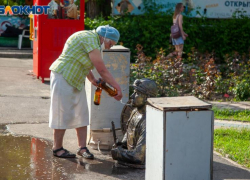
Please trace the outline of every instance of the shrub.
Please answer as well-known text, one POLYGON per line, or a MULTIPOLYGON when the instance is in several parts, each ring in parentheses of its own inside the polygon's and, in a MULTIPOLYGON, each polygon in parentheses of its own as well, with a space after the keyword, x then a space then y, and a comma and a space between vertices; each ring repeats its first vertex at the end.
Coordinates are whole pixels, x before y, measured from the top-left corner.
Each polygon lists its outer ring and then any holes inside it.
POLYGON ((233 88, 233 92, 236 98, 236 99, 241 100, 247 100, 250 96, 250 81, 246 79, 244 79, 241 81, 236 83, 235 87, 233 88))
POLYGON ((131 81, 133 81, 137 78, 149 78, 156 81, 158 85, 159 91, 159 96, 175 96, 188 94, 192 94, 200 98, 208 99, 212 99, 216 88, 215 84, 215 80, 220 77, 217 66, 214 62, 213 57, 209 54, 203 55, 193 48, 192 49, 192 53, 189 53, 186 63, 188 60, 189 64, 184 64, 182 59, 177 57, 171 53, 169 54, 165 52, 172 51, 171 48, 166 51, 162 49, 158 50, 157 53, 156 59, 151 62, 152 58, 145 55, 143 51, 143 47, 141 45, 137 45, 137 54, 136 63, 131 65, 131 81))
MULTIPOLYGON (((217 62, 223 62, 224 55, 233 51, 237 51, 242 54, 247 52, 249 47, 248 40, 250 37, 250 23, 249 18, 245 17, 240 19, 236 18, 228 19, 218 19, 194 18, 184 17, 184 30, 189 36, 185 42, 184 50, 186 54, 191 53, 192 47, 196 47, 201 53, 212 52, 220 59, 216 59, 217 62)), ((123 16, 108 17, 107 20, 101 17, 92 20, 88 18, 85 18, 85 29, 92 29, 96 28, 100 25, 104 25, 108 24, 117 28, 121 34, 120 41, 124 46, 130 48, 132 56, 132 62, 135 62, 136 51, 134 48, 138 44, 144 44, 144 52, 155 60, 157 54, 155 50, 161 48, 168 49, 169 43, 168 41, 170 32, 170 28, 172 24, 172 12, 170 11, 163 13, 153 13, 151 10, 150 13, 146 13, 142 15, 133 16, 128 14, 123 16)), ((187 58, 187 55, 183 56, 187 58)))
POLYGON ((142 46, 138 44, 136 48, 137 48, 137 50, 136 63, 132 64, 131 65, 131 82, 138 78, 149 78, 153 80, 157 83, 158 87, 158 96, 175 96, 179 95, 178 88, 181 84, 181 82, 178 86, 178 83, 180 79, 180 75, 179 73, 181 68, 183 64, 174 57, 168 58, 166 58, 164 49, 160 49, 157 53, 157 57, 152 63, 151 60, 152 58, 145 55, 143 51, 143 47, 142 46))
POLYGON ((225 64, 220 66, 217 65, 214 60, 215 59, 214 53, 200 53, 196 48, 192 48, 190 53, 187 54, 187 59, 182 59, 177 57, 172 53, 168 53, 173 51, 172 46, 171 46, 166 50, 160 49, 156 51, 156 59, 146 55, 142 46, 138 44, 136 47, 137 50, 136 63, 131 64, 131 82, 138 78, 149 78, 156 81, 159 88, 159 92, 158 96, 170 96, 191 95, 191 94, 203 99, 208 99, 212 100, 218 98, 222 99, 224 97, 230 99, 235 98, 238 100, 247 100, 250 96, 250 82, 249 55, 240 55, 236 52, 230 55, 226 55, 225 64), (227 69, 223 72, 221 72, 220 68, 227 69))

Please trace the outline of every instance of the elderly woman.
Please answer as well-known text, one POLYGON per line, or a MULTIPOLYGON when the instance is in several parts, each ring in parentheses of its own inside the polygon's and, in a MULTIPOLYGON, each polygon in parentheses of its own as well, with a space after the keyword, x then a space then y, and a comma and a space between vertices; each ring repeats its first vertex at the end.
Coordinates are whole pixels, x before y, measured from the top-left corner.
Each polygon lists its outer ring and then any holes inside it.
POLYGON ((107 69, 104 64, 101 54, 101 50, 105 49, 109 49, 118 42, 120 35, 117 29, 109 26, 99 26, 96 30, 90 31, 80 31, 75 33, 69 37, 64 46, 62 53, 56 61, 50 66, 51 74, 51 100, 49 124, 50 128, 54 129, 53 155, 57 157, 66 158, 74 158, 76 155, 63 148, 63 139, 66 129, 76 129, 79 149, 77 150, 77 154, 85 158, 92 159, 95 157, 90 153, 86 146, 87 126, 89 123, 89 118, 88 109, 84 84, 86 76, 92 84, 96 86, 96 79, 92 73, 91 69, 96 68, 102 79, 112 86, 117 89, 118 94, 114 98, 119 101, 122 97, 121 88, 107 69))

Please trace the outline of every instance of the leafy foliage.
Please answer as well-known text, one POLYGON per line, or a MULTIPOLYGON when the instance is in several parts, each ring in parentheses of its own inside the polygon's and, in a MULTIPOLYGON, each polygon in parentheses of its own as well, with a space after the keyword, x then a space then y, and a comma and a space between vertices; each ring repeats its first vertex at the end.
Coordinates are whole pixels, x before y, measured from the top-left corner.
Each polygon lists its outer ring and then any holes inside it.
POLYGON ((234 88, 233 87, 233 92, 239 101, 240 100, 247 100, 250 96, 250 87, 249 80, 243 79, 242 81, 238 82, 234 88))
POLYGON ((196 50, 192 47, 192 54, 189 54, 189 56, 193 57, 195 62, 195 60, 198 60, 194 63, 197 63, 197 68, 192 70, 192 74, 194 74, 196 80, 194 80, 193 90, 193 94, 198 95, 199 98, 211 99, 214 94, 214 92, 216 88, 215 83, 216 85, 216 79, 220 77, 219 69, 215 63, 213 52, 212 54, 207 53, 203 54, 201 54, 196 50))
POLYGON ((176 58, 172 57, 170 58, 166 58, 165 56, 165 52, 162 48, 157 54, 157 57, 153 62, 152 64, 151 60, 152 58, 145 55, 143 51, 143 47, 142 46, 138 44, 137 46, 137 50, 136 63, 131 65, 131 79, 132 83, 135 79, 139 78, 149 78, 155 81, 158 85, 159 91, 158 90, 159 96, 174 96, 178 95, 177 88, 178 90, 178 82, 180 78, 179 73, 183 64, 179 61, 176 61, 176 58))
POLYGON ((159 96, 195 95, 200 98, 213 100, 219 97, 219 99, 228 98, 235 98, 238 100, 246 100, 250 98, 249 79, 250 74, 249 63, 249 55, 240 56, 238 53, 234 52, 234 54, 225 56, 227 64, 219 65, 215 63, 215 57, 214 53, 200 53, 196 48, 192 48, 190 53, 187 54, 187 58, 183 59, 177 57, 174 52, 172 45, 166 50, 160 49, 156 51, 156 58, 152 60, 153 58, 145 55, 142 45, 138 44, 136 47, 137 51, 136 62, 131 65, 131 82, 138 78, 149 78, 155 80, 159 88, 159 96), (238 58, 236 62, 235 58, 238 58))
POLYGON ((7 5, 11 6, 16 5, 20 5, 24 4, 24 2, 20 0, 15 1, 17 0, 0 0, 0 5, 7 5))
POLYGON ((216 83, 217 87, 217 92, 226 93, 236 98, 236 100, 247 100, 250 96, 250 85, 249 87, 250 79, 250 69, 249 67, 250 63, 249 59, 250 53, 250 48, 248 54, 244 53, 241 55, 236 51, 230 54, 226 54, 224 57, 225 64, 221 65, 221 72, 223 79, 219 79, 216 83))
MULTIPOLYGON (((183 26, 184 30, 189 36, 185 42, 184 50, 187 54, 192 52, 192 47, 196 47, 201 53, 212 52, 220 59, 216 59, 219 63, 223 62, 224 55, 233 51, 237 51, 242 54, 248 51, 249 45, 248 40, 250 37, 250 22, 248 17, 241 15, 236 16, 231 19, 208 19, 204 17, 200 18, 191 18, 187 16, 184 16, 184 21, 183 26)), ((157 11, 160 7, 154 5, 146 6, 145 13, 144 15, 140 15, 134 16, 129 14, 122 16, 107 17, 106 20, 102 17, 96 18, 92 20, 88 18, 85 18, 85 29, 92 29, 96 28, 100 25, 104 25, 108 24, 117 28, 121 34, 120 41, 124 46, 130 48, 132 53, 132 62, 135 62, 136 51, 134 48, 138 44, 143 44, 145 53, 149 56, 155 59, 157 54, 155 50, 161 48, 168 49, 169 41, 170 28, 172 24, 172 19, 173 11, 170 10, 166 12, 157 11)))

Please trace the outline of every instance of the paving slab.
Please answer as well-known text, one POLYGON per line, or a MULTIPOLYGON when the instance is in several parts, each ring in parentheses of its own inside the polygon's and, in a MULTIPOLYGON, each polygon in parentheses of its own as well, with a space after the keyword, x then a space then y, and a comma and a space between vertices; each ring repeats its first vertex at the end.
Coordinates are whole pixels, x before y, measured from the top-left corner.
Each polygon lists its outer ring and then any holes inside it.
POLYGON ((224 120, 215 120, 214 123, 215 129, 220 128, 250 128, 250 123, 248 122, 231 121, 224 120))
POLYGON ((16 47, 0 47, 0 58, 33 58, 33 50, 30 48, 25 48, 19 49, 16 47))
POLYGON ((2 96, 25 97, 50 97, 50 91, 49 82, 43 83, 39 80, 33 75, 33 59, 27 59, 5 58, 0 58, 0 91, 0 95, 2 96))
POLYGON ((231 101, 225 102, 221 102, 211 101, 207 101, 210 103, 214 106, 218 107, 219 108, 225 109, 240 110, 250 110, 250 101, 236 102, 229 102, 231 101))
POLYGON ((48 122, 49 114, 48 114, 50 106, 50 99, 43 99, 39 97, 11 96, 0 96, 0 124, 24 123, 35 123, 48 122))
POLYGON ((0 58, 0 109, 1 107, 0 116, 0 124, 15 123, 27 123, 48 122, 48 114, 50 103, 50 95, 49 84, 42 83, 40 80, 36 79, 32 72, 32 68, 33 60, 31 59, 0 58))

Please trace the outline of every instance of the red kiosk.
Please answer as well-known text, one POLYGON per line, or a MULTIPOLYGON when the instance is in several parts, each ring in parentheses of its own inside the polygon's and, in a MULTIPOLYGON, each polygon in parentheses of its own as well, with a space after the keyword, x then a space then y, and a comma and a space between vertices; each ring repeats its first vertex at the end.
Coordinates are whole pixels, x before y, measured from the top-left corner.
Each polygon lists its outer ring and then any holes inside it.
POLYGON ((34 0, 33 4, 42 6, 43 5, 47 5, 51 6, 51 10, 48 15, 43 14, 41 15, 33 15, 33 32, 33 48, 33 72, 37 77, 37 78, 41 77, 43 83, 45 78, 50 78, 50 72, 49 68, 52 63, 58 58, 62 51, 65 43, 68 37, 74 33, 78 31, 84 30, 84 0, 76 0, 81 2, 79 6, 74 3, 74 0, 34 0), (71 15, 74 14, 74 17, 71 15))

